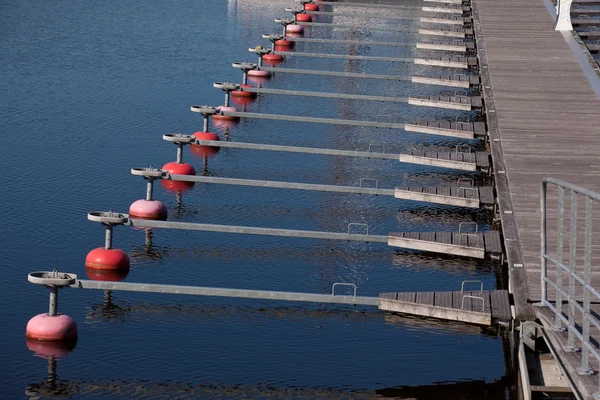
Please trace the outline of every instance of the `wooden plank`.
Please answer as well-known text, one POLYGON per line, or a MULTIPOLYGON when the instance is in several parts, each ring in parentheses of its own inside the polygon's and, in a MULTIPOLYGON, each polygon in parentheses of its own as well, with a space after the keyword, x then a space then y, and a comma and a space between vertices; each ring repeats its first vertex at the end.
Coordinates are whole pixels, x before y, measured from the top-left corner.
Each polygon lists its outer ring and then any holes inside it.
POLYGON ((434 305, 434 293, 432 292, 417 292, 416 301, 416 303, 421 304, 430 305, 434 305))
POLYGON ((388 238, 388 246, 397 247, 415 250, 425 251, 437 253, 454 255, 481 259, 485 258, 485 253, 484 249, 465 246, 461 246, 436 242, 423 241, 389 235, 388 238))
POLYGON ((487 326, 491 325, 491 315, 489 314, 451 308, 440 307, 429 305, 403 302, 379 298, 379 309, 387 311, 403 313, 453 321, 457 321, 481 325, 487 326))
POLYGON ((453 298, 453 304, 455 309, 459 309, 469 311, 473 311, 472 307, 472 303, 470 299, 466 297, 463 301, 464 294, 459 291, 454 291, 456 292, 452 292, 453 298))
POLYGON ((415 292, 401 292, 397 293, 397 300, 401 301, 410 302, 415 302, 417 293, 415 292))
POLYGON ((452 243, 452 233, 450 232, 437 232, 435 237, 436 241, 437 242, 441 243, 450 244, 452 243))
POLYGON ((486 252, 493 254, 498 254, 502 253, 502 246, 500 237, 500 233, 497 231, 487 231, 483 233, 483 241, 485 244, 486 252))
POLYGON ((490 292, 492 318, 500 320, 507 321, 511 319, 511 314, 509 300, 508 291, 504 290, 496 290, 490 292))
POLYGON ((453 308, 453 299, 452 292, 436 292, 434 298, 434 305, 436 306, 448 308, 453 308))

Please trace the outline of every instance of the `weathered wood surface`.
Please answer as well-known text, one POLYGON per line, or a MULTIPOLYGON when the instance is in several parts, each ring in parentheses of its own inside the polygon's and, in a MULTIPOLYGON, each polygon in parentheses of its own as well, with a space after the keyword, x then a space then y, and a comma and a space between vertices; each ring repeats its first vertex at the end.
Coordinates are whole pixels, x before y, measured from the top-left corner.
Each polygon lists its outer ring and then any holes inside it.
POLYGON ((481 96, 462 96, 458 95, 456 96, 417 96, 408 98, 408 104, 415 105, 451 109, 464 110, 469 111, 474 108, 481 108, 483 105, 481 96))
POLYGON ((490 166, 489 159, 490 155, 486 152, 475 152, 467 153, 447 150, 449 151, 411 151, 400 155, 400 161, 405 162, 409 162, 418 164, 436 166, 446 168, 453 168, 470 171, 474 171, 478 169, 487 170, 490 166))
MULTIPOLYGON (((526 0, 473 0, 473 9, 484 100, 486 104, 491 147, 498 198, 509 265, 510 283, 518 319, 533 318, 533 313, 526 301, 538 301, 541 296, 540 271, 540 181, 547 176, 561 179, 596 191, 600 191, 600 123, 600 102, 573 53, 561 33, 553 30, 553 19, 542 1, 526 0)), ((575 368, 580 361, 580 356, 573 353, 561 353, 569 366, 575 368)), ((595 267, 592 280, 595 286, 600 288, 600 271, 595 267)), ((549 223, 556 225, 556 215, 553 211, 549 223)), ((591 398, 591 392, 587 391, 582 398, 591 398)), ((556 246, 551 236, 549 247, 556 246)), ((596 376, 594 390, 598 389, 596 376)), ((587 390, 584 383, 579 389, 587 390)))
POLYGON ((511 319, 510 307, 508 294, 506 290, 471 292, 406 292, 380 293, 379 298, 379 308, 383 310, 440 319, 485 325, 491 325, 493 321, 507 321, 511 319))
POLYGON ((458 185, 454 186, 411 187, 397 187, 395 190, 395 198, 399 198, 403 199, 428 202, 472 208, 478 208, 484 205, 489 205, 494 204, 495 200, 492 187, 460 187, 458 185))
MULTIPOLYGON (((526 274, 530 300, 539 300, 541 295, 539 274, 540 256, 540 185, 543 177, 553 177, 577 184, 596 191, 600 191, 600 126, 597 122, 600 115, 600 102, 583 73, 576 59, 561 34, 552 30, 553 21, 542 2, 509 0, 501 3, 491 0, 475 0, 478 16, 484 40, 479 45, 479 57, 485 57, 491 88, 484 84, 484 99, 487 93, 493 97, 495 118, 500 142, 491 142, 492 146, 500 144, 509 192, 498 194, 502 197, 508 195, 512 209, 500 211, 512 211, 526 274)), ((596 274, 600 284, 600 270, 596 274)))
POLYGON ((500 236, 498 231, 489 231, 476 234, 460 234, 457 232, 395 232, 389 233, 388 240, 388 245, 396 247, 418 250, 457 255, 466 257, 481 258, 485 258, 486 253, 498 255, 502 252, 500 236))

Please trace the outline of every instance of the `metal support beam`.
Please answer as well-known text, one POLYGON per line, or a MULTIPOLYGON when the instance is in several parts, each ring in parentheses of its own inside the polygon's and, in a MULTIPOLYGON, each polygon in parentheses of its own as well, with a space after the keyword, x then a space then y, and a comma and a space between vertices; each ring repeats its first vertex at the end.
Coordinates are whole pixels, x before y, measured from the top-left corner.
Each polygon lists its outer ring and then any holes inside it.
POLYGON ((319 92, 279 89, 257 88, 241 88, 242 91, 267 94, 288 95, 296 96, 317 97, 323 98, 344 99, 390 102, 399 103, 407 103, 409 98, 399 97, 380 96, 370 95, 362 95, 338 93, 319 92))
POLYGON ((222 111, 222 114, 228 116, 236 116, 242 118, 250 118, 265 119, 298 122, 318 123, 340 125, 345 125, 369 127, 395 129, 404 129, 404 123, 387 123, 372 121, 346 120, 338 119, 323 118, 299 116, 256 113, 244 112, 238 112, 222 111))
POLYGON ((295 292, 269 291, 259 290, 235 289, 209 287, 137 283, 115 282, 84 280, 78 280, 69 287, 74 288, 119 291, 140 292, 199 296, 218 297, 243 298, 288 301, 339 304, 347 304, 371 306, 378 307, 378 297, 345 296, 341 295, 318 294, 295 292))
POLYGON ((354 60, 373 61, 396 62, 401 62, 410 63, 414 62, 414 58, 399 58, 391 57, 369 56, 362 56, 343 54, 317 53, 294 52, 284 51, 275 51, 274 54, 276 54, 288 57, 305 57, 318 58, 341 59, 354 60))
POLYGON ((411 81, 413 77, 394 75, 355 73, 345 72, 312 70, 271 67, 262 67, 261 70, 279 73, 303 74, 310 75, 333 76, 338 77, 359 78, 368 79, 378 79, 400 81, 411 81))
POLYGON ((163 221, 136 219, 127 219, 123 224, 135 227, 172 229, 201 231, 225 233, 246 234, 270 236, 289 237, 319 239, 356 241, 388 244, 388 237, 380 235, 356 234, 315 231, 296 230, 288 229, 265 228, 237 226, 210 224, 163 221))
POLYGON ((311 43, 334 44, 349 44, 353 45, 376 46, 405 47, 415 47, 414 43, 389 42, 369 41, 363 41, 340 39, 331 39, 309 38, 300 38, 286 37, 286 41, 301 42, 311 43))
POLYGON ((351 25, 342 24, 326 23, 306 22, 302 22, 301 25, 317 27, 326 27, 336 29, 347 29, 360 30, 373 31, 386 32, 409 33, 416 33, 416 30, 406 29, 393 28, 387 27, 365 26, 351 25))
POLYGON ((197 145, 244 149, 287 152, 324 155, 341 156, 372 158, 397 160, 401 158, 401 154, 367 151, 362 151, 342 150, 318 148, 275 145, 248 143, 219 141, 196 140, 195 144, 197 145))
POLYGON ((344 193, 363 194, 374 195, 395 196, 396 192, 394 189, 385 189, 331 185, 298 183, 290 182, 272 181, 229 178, 201 176, 182 175, 174 174, 167 174, 164 179, 178 181, 233 185, 273 188, 318 191, 344 193))

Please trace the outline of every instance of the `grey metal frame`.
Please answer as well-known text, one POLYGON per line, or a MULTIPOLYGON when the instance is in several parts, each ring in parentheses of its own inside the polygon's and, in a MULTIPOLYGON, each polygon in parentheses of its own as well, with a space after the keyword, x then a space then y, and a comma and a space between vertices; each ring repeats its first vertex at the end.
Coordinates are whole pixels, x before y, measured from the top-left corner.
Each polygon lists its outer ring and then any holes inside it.
MULTIPOLYGON (((590 340, 590 324, 600 330, 600 322, 590 312, 591 297, 595 296, 595 301, 600 299, 600 294, 591 284, 592 254, 592 237, 593 205, 594 201, 600 202, 600 194, 567 182, 551 178, 546 178, 542 180, 541 193, 541 283, 542 305, 547 307, 554 312, 555 319, 554 328, 558 330, 567 330, 568 334, 567 344, 565 351, 581 351, 581 366, 577 369, 580 375, 590 375, 595 373, 590 364, 590 353, 600 362, 600 354, 590 340), (547 222, 548 204, 547 198, 549 185, 556 186, 558 191, 557 208, 558 216, 556 238, 557 242, 556 257, 548 255, 548 226, 547 222), (579 196, 585 198, 584 257, 584 270, 583 277, 576 272, 577 250, 577 226, 578 214, 577 205, 579 196), (569 230, 569 255, 567 263, 563 260, 565 239, 564 221, 565 217, 565 190, 570 191, 569 230), (556 267, 556 277, 555 281, 548 277, 548 261, 556 267), (575 314, 576 310, 584 315, 580 332, 575 322, 575 314), (577 282, 583 290, 583 302, 577 301, 575 286, 577 282), (556 291, 556 298, 552 303, 548 298, 548 285, 556 291), (563 273, 568 273, 568 281, 567 290, 563 290, 563 273), (567 316, 563 316, 563 299, 568 302, 567 316), (581 342, 581 350, 576 346, 575 342, 576 338, 581 342)), ((594 399, 600 399, 600 388, 594 395, 594 399)))

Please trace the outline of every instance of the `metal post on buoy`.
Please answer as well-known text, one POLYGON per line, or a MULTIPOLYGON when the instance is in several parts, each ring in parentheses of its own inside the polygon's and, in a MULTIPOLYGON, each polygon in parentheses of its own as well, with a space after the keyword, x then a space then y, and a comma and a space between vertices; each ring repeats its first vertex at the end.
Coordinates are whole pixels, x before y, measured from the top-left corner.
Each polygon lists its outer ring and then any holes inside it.
POLYGON ((57 315, 58 297, 58 288, 55 286, 49 286, 50 291, 49 300, 49 311, 48 316, 53 316, 57 315))
POLYGON ((274 20, 276 23, 280 23, 283 27, 283 29, 282 34, 285 36, 287 32, 287 26, 295 23, 294 19, 283 18, 279 18, 274 20))
POLYGON ((225 93, 224 107, 230 107, 231 93, 232 91, 240 89, 240 85, 235 83, 229 82, 215 82, 212 87, 218 88, 224 91, 225 93))
POLYGON ((146 198, 144 198, 148 201, 152 200, 153 194, 154 179, 152 178, 146 178, 147 182, 146 193, 146 198))
POLYGON ((58 272, 56 269, 52 271, 47 271, 33 272, 28 275, 28 281, 31 283, 44 285, 50 289, 48 314, 40 314, 34 317, 28 322, 26 330, 26 335, 29 339, 48 341, 58 341, 74 339, 77 335, 77 325, 73 319, 65 315, 59 315, 57 310, 58 302, 58 290, 63 287, 76 283, 77 275, 58 272))
POLYGON ((113 224, 104 224, 106 228, 105 235, 105 249, 107 249, 107 250, 112 248, 113 224))

